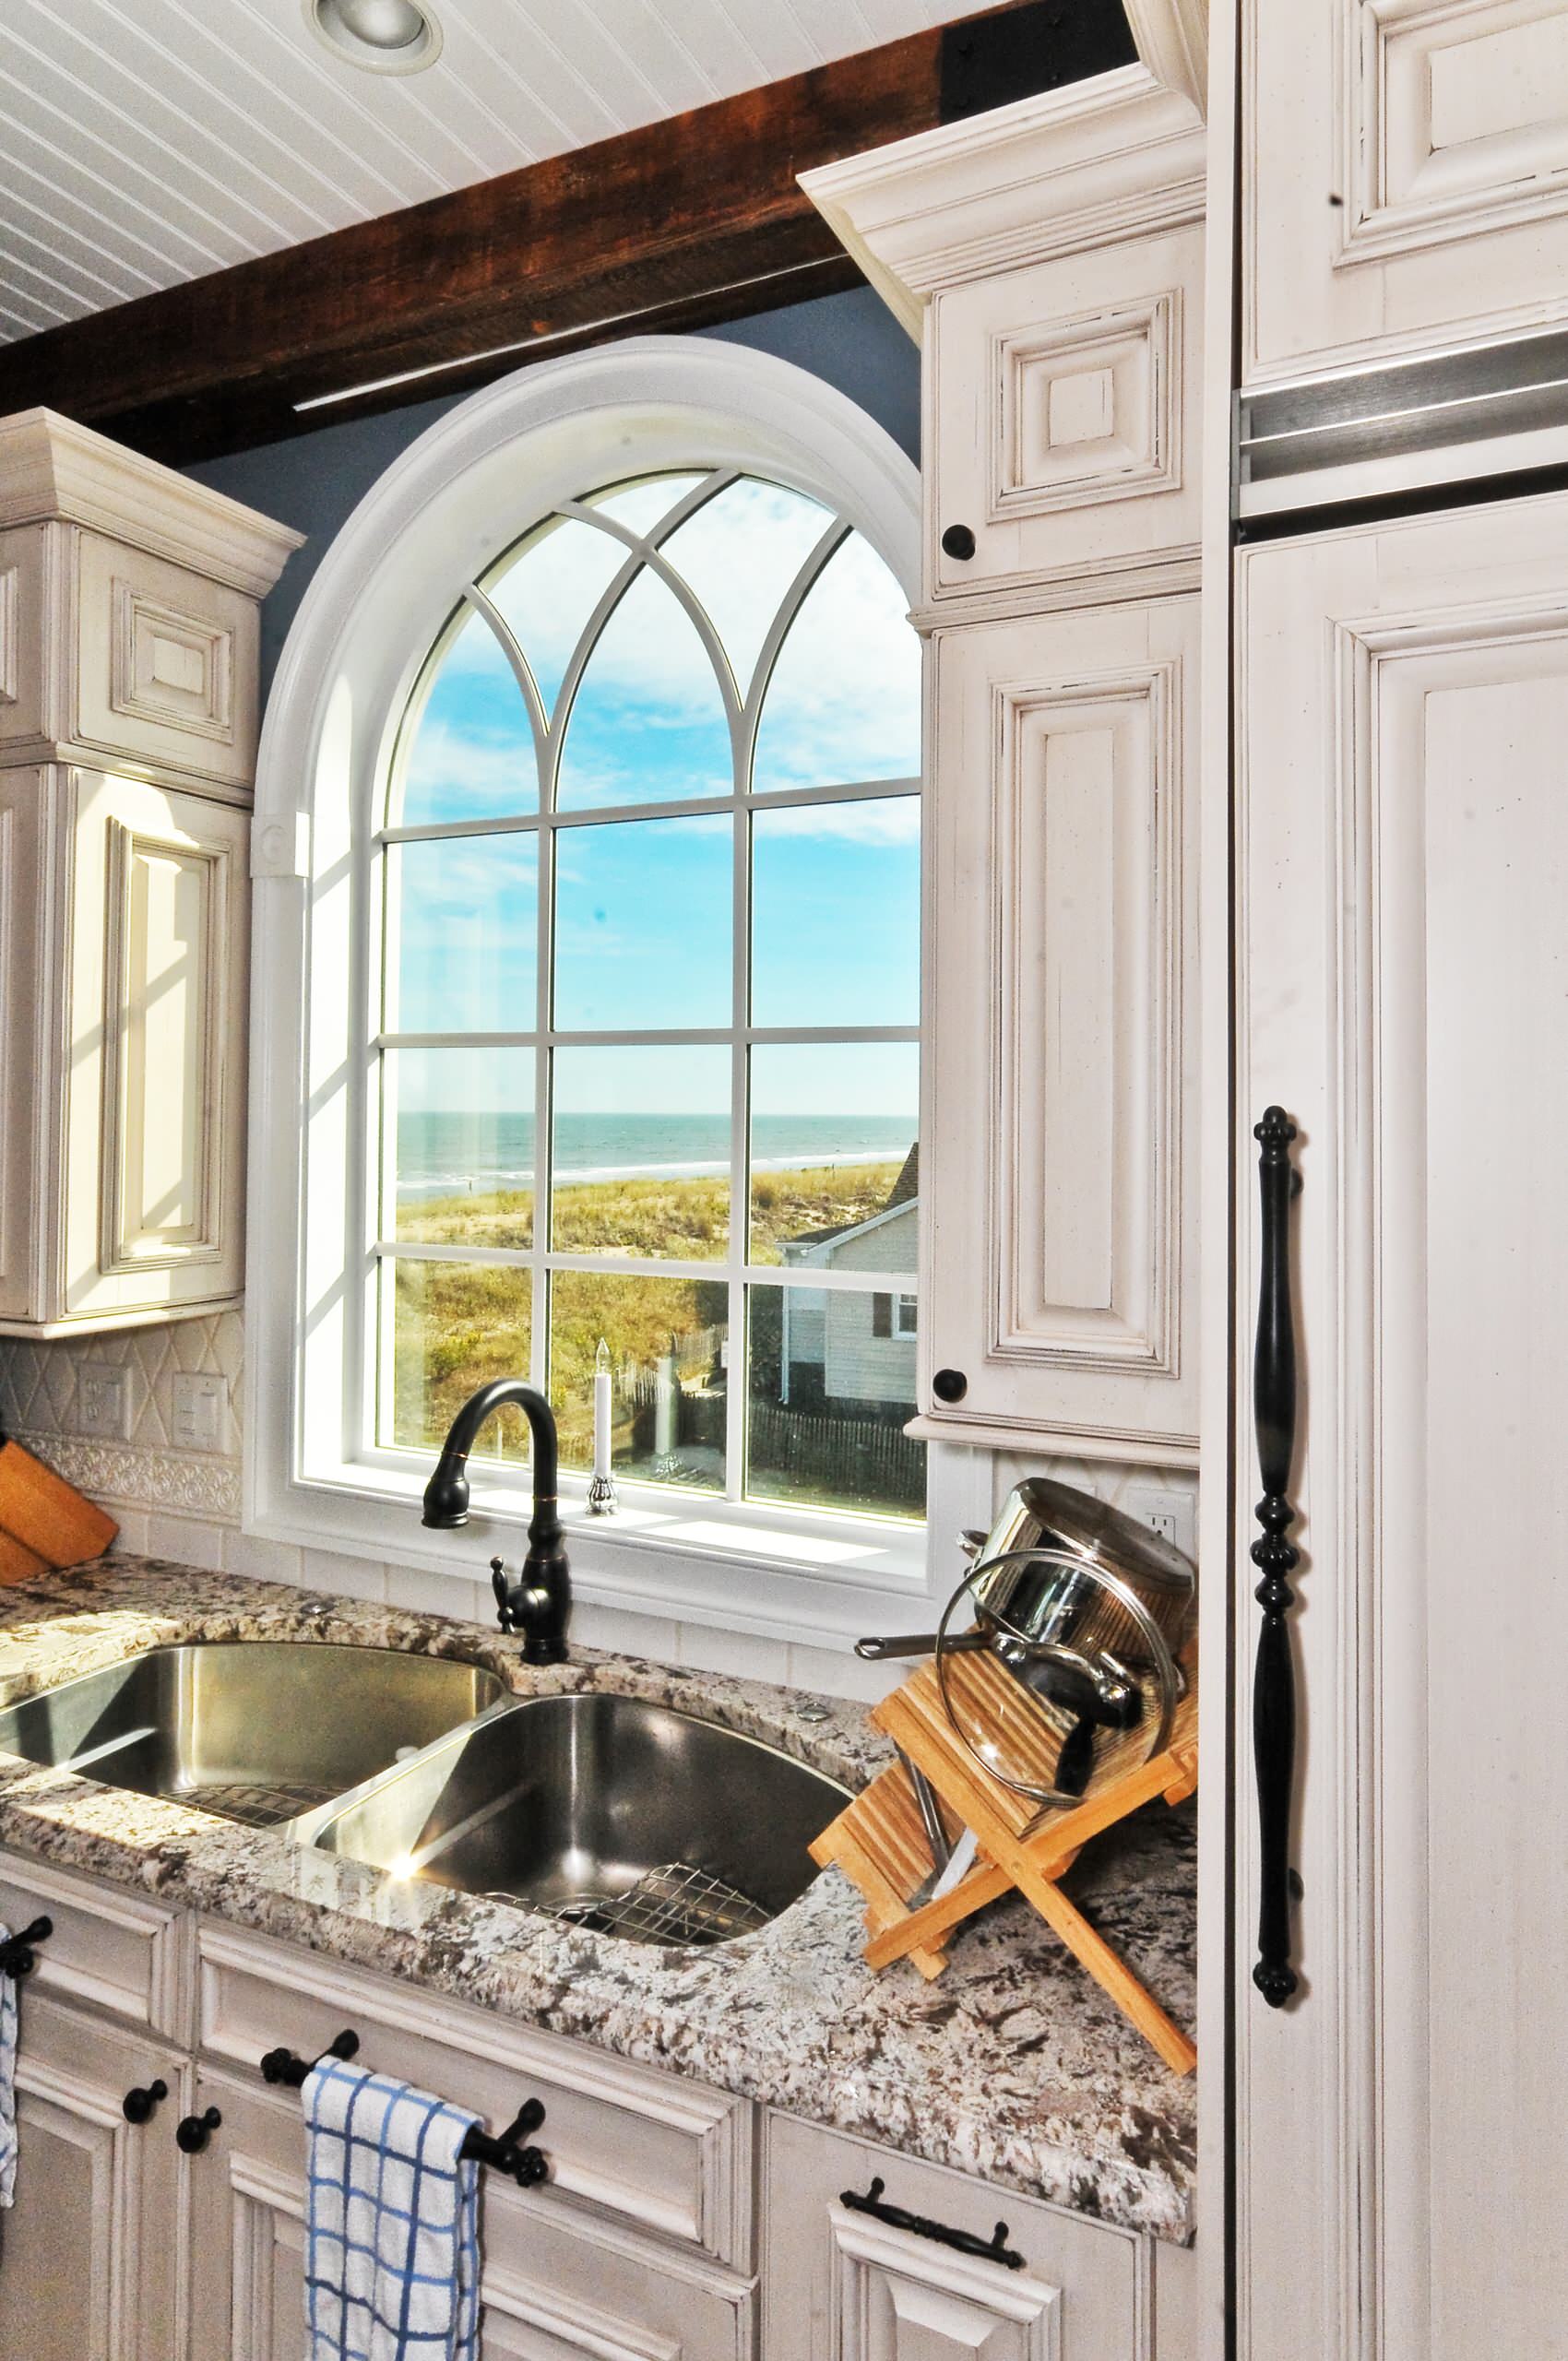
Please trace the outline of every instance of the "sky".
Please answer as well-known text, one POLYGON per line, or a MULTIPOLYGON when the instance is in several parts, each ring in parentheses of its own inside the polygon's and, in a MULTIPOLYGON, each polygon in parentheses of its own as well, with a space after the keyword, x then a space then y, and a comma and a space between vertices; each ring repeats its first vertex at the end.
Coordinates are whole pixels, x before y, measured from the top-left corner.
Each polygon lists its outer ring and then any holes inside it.
MULTIPOLYGON (((623 593, 566 706, 561 693, 586 622, 631 554, 608 533, 572 518, 532 537, 486 586, 523 648, 546 718, 564 730, 557 808, 575 813, 693 797, 693 813, 557 830, 556 1026, 588 1030, 729 1026, 732 1020, 732 867, 739 816, 699 805, 731 791, 735 745, 719 678, 699 632, 667 585, 644 569, 623 593)), ((727 654, 736 706, 760 694, 754 773, 758 790, 913 777, 920 769, 920 657, 902 592, 860 536, 840 537, 806 597, 766 682, 755 677, 764 639, 800 566, 835 528, 830 514, 797 492, 743 479, 700 508, 670 536, 664 552, 697 594, 727 654)), ((774 1026, 913 1025, 919 1020, 919 801, 907 794, 758 813, 753 846, 753 1022, 774 1026)), ((404 1030, 530 1029, 535 1022, 538 846, 529 831, 395 848, 392 852, 396 935, 386 1021, 404 1030)), ((524 695, 490 626, 471 611, 450 636, 432 680, 405 766, 400 818, 408 825, 526 814, 539 810, 539 767, 524 695)), ((772 1053, 766 1084, 774 1112, 906 1111, 910 1059, 864 1048, 772 1053)), ((516 1078, 482 1059, 404 1052, 403 1099, 459 1111, 504 1104, 516 1078)), ((581 1051, 557 1077, 576 1106, 650 1110, 648 1050, 581 1051)), ((622 489, 598 504, 640 533, 700 478, 686 477, 622 489)), ((682 1050, 686 1085, 657 1110, 707 1103, 707 1064, 682 1050)))

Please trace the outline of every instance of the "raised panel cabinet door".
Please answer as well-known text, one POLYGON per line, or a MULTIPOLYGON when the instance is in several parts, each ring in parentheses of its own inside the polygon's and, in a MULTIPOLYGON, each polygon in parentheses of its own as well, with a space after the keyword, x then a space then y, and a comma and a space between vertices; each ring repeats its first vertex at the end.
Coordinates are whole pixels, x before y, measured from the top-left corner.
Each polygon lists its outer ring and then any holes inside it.
POLYGON ((1325 0, 1302 7, 1242 0, 1242 383, 1259 386, 1328 367, 1464 344, 1568 319, 1568 18, 1559 0, 1325 0))
POLYGON ((255 600, 225 584, 96 533, 81 530, 76 537, 78 636, 74 724, 68 734, 112 757, 137 758, 158 766, 212 777, 249 801, 256 742, 258 627, 255 600))
POLYGON ((181 2348, 182 2177, 171 2130, 179 2112, 183 2064, 173 2052, 23 1988, 16 2093, 19 2157, 14 2206, 0 2215, 0 2352, 19 2361, 169 2361, 181 2348), (127 2121, 122 2102, 132 2089, 149 2090, 161 2079, 168 2092, 144 2122, 127 2121))
POLYGON ((936 594, 1028 581, 1045 587, 1093 575, 1098 595, 1121 573, 1198 542, 1197 426, 1202 345, 1202 228, 1196 225, 973 280, 933 298, 925 399, 935 458, 929 578, 936 594), (955 553, 941 538, 958 526, 973 533, 972 554, 955 553))
MULTIPOLYGON (((764 2361, 1150 2361, 1156 2350, 1151 2260, 1139 2239, 972 2179, 776 2115, 768 2124, 762 2349, 764 2361), (1024 2257, 1021 2269, 969 2254, 849 2205, 847 2196, 868 2193, 873 2178, 884 2181, 883 2202, 987 2242, 1004 2220, 1009 2249, 1024 2257)), ((1174 2335, 1158 2351, 1177 2361, 1189 2351, 1174 2335)))
MULTIPOLYGON (((1568 957, 1562 916, 1568 891, 1568 498, 1554 495, 1243 552, 1239 570, 1236 1253, 1244 1334, 1257 1300, 1261 1248, 1255 1122, 1277 1104, 1296 1128, 1292 1255, 1303 1394, 1291 1482, 1292 1638, 1301 1691, 1290 1862, 1301 1883, 1289 1923, 1296 1995, 1276 2009, 1252 1985, 1260 1863, 1250 1774, 1239 1789, 1235 2095, 1239 2361, 1447 2361, 1561 2351, 1568 2303, 1568 1926, 1561 1883, 1568 1851, 1559 1659, 1568 1508, 1556 1477, 1568 1381, 1568 1245, 1557 1178, 1568 1155, 1568 957)), ((1259 1465, 1246 1425, 1236 1436, 1235 1528, 1253 1535, 1259 1465)), ((1242 1683, 1259 1618, 1243 1540, 1232 1572, 1242 1683)))
POLYGON ((228 2077, 202 2073, 196 2082, 191 2111, 199 2116, 216 2106, 222 2121, 211 2129, 203 2148, 187 2158, 190 2199, 190 2361, 298 2361, 304 2343, 305 2148, 301 2112, 295 2094, 272 2094, 228 2077))
POLYGON ((931 979, 925 1131, 928 1204, 920 1430, 934 1438, 1195 1465, 1195 1055, 1196 987, 1195 599, 1175 598, 936 635, 935 750, 929 804, 931 979))
POLYGON ((5 1111, 0 1135, 0 1321, 30 1323, 38 1317, 47 1255, 42 1246, 51 1226, 46 1203, 47 1180, 40 1152, 48 1140, 49 1077, 59 1070, 59 1001, 37 981, 50 971, 55 920, 49 892, 51 823, 45 772, 33 768, 0 770, 0 1102, 5 1111))
POLYGON ((164 1307, 172 1311, 234 1299, 242 1284, 248 816, 206 798, 108 774, 76 773, 65 1313, 73 1322, 164 1307))

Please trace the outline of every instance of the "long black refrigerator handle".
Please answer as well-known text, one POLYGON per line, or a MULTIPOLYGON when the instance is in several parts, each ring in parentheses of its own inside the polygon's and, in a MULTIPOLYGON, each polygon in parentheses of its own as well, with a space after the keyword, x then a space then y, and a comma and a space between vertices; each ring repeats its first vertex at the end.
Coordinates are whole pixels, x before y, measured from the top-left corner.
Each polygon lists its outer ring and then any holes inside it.
POLYGON ((1260 1286, 1253 1372, 1254 1424, 1263 1492, 1254 1513, 1262 1530, 1250 1553, 1262 1576, 1254 1595, 1263 1613, 1253 1681, 1253 1740, 1260 1830, 1260 1912, 1254 1983, 1269 2006, 1280 2008, 1297 1989, 1298 1977, 1290 1963, 1289 1826, 1295 1750, 1295 1684, 1287 1614, 1295 1598, 1289 1582, 1300 1554, 1286 1536, 1296 1513, 1288 1496, 1296 1438, 1296 1354, 1290 1283, 1289 1207, 1296 1179, 1289 1156, 1297 1129, 1279 1106, 1270 1106, 1253 1130, 1260 1147, 1260 1286))

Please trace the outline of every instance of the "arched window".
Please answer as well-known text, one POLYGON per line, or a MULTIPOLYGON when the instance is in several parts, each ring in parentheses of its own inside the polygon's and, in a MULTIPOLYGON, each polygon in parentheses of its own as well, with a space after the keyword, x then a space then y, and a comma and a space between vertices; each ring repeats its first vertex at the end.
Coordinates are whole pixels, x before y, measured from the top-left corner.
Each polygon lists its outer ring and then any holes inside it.
MULTIPOLYGON (((303 912, 309 1023, 301 1047, 306 1278, 294 1335, 296 1489, 315 1454, 312 1399, 334 1417, 337 1480, 408 1494, 466 1395, 497 1373, 529 1372, 556 1406, 568 1494, 591 1466, 595 1358, 607 1347, 620 1517, 595 1540, 720 1547, 754 1538, 767 1563, 832 1566, 900 1558, 895 1530, 924 1516, 924 1452, 901 1432, 916 1404, 920 969, 920 656, 908 609, 906 519, 842 469, 844 433, 915 503, 911 470, 867 420, 812 379, 735 348, 657 339, 530 373, 455 413, 493 412, 485 465, 450 466, 439 503, 409 492, 410 527, 380 539, 386 572, 344 622, 335 662, 315 665, 312 886, 303 912), (549 379, 632 374, 679 376, 683 400, 552 408, 549 379), (365 610, 436 605, 432 621, 390 651, 365 610), (721 417, 690 397, 716 359, 719 379, 745 376, 747 400, 721 417), (509 393, 537 421, 508 438, 498 430, 509 393), (829 453, 812 452, 810 426, 826 414, 829 453), (312 1298, 310 1238, 325 1247, 312 1298)), ((503 1508, 519 1487, 501 1462, 526 1454, 526 1430, 505 1418, 481 1440, 474 1492, 503 1508)), ((312 587, 279 679, 300 653, 341 542, 312 587)), ((270 718, 261 793, 277 779, 278 739, 270 718)))

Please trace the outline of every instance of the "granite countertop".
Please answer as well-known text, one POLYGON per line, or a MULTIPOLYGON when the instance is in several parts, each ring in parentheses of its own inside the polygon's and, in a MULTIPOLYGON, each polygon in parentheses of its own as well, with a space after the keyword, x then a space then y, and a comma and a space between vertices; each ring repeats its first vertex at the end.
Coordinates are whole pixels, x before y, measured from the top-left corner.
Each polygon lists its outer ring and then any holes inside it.
MULTIPOLYGON (((1178 2244, 1193 2235, 1196 2079, 1174 2076, 1028 1907, 1015 1897, 984 1911, 954 1937, 946 1973, 929 1985, 906 1963, 873 1976, 864 1966, 860 1896, 835 1869, 760 1933, 710 1950, 662 1951, 570 1928, 535 1913, 386 1874, 297 1845, 281 1832, 251 1828, 0 1755, 0 1844, 545 2028, 1178 2244)), ((267 1638, 388 1646, 486 1664, 519 1694, 606 1688, 645 1697, 765 1738, 854 1786, 888 1757, 862 1710, 842 1701, 582 1649, 564 1667, 525 1667, 513 1643, 481 1627, 123 1555, 0 1591, 0 1703, 171 1641, 267 1638)), ((1186 2030, 1195 2020, 1194 1808, 1154 1805, 1088 1846, 1068 1880, 1075 1899, 1186 2030)))

